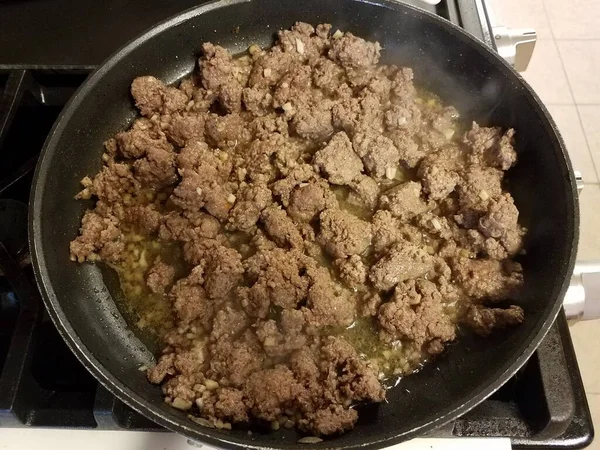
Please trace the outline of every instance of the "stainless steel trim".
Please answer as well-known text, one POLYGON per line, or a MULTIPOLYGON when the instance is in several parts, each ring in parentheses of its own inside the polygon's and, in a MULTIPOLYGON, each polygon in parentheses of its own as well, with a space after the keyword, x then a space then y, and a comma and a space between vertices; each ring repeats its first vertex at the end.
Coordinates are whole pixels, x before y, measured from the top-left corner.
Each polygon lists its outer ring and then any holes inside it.
POLYGON ((530 28, 522 29, 512 29, 502 25, 497 22, 494 16, 493 9, 489 7, 485 0, 476 0, 480 1, 490 25, 492 32, 491 38, 498 53, 518 71, 525 71, 531 59, 537 39, 537 34, 535 30, 530 28))

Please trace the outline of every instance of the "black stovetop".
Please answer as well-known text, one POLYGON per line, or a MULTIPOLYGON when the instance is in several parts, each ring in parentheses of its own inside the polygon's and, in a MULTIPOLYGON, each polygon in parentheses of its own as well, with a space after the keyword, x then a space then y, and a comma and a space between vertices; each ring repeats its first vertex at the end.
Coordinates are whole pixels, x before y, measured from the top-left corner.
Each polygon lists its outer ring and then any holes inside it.
MULTIPOLYGON (((14 0, 0 3, 0 147, 0 427, 58 427, 78 429, 163 430, 158 426, 138 414, 108 393, 79 363, 63 342, 44 309, 30 268, 27 247, 27 205, 34 166, 46 136, 65 103, 94 67, 120 46, 153 24, 200 2, 196 0, 169 2, 163 0, 127 1, 14 0)), ((536 353, 518 374, 489 399, 454 422, 432 433, 435 437, 502 436, 511 438, 514 448, 582 448, 593 440, 593 427, 565 316, 561 314, 536 353)), ((413 0, 408 3, 418 4, 463 27, 485 41, 489 35, 488 21, 479 19, 480 0, 444 0, 436 8, 413 0)))

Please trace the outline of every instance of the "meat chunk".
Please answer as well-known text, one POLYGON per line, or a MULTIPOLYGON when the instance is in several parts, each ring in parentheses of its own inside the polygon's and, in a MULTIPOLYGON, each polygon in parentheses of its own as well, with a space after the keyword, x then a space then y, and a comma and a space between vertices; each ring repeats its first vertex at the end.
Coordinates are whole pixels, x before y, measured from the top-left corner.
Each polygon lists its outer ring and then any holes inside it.
POLYGON ((304 242, 300 233, 293 222, 291 218, 287 215, 286 211, 276 206, 266 208, 261 215, 261 218, 268 234, 279 246, 300 249, 304 247, 304 242))
POLYGON ((494 308, 490 308, 480 305, 471 305, 468 310, 465 319, 465 324, 476 333, 482 336, 489 336, 494 329, 503 329, 512 326, 520 325, 524 320, 524 312, 522 308, 518 306, 512 305, 507 309, 494 308))
POLYGON ((307 270, 315 264, 313 260, 296 251, 286 251, 282 249, 260 251, 243 262, 250 282, 250 287, 239 288, 238 292, 242 306, 248 315, 252 317, 266 318, 269 312, 270 305, 273 304, 285 309, 293 309, 306 298, 311 279, 307 276, 307 270))
POLYGON ((228 305, 226 308, 216 312, 210 336, 211 341, 228 340, 232 341, 239 337, 246 329, 248 325, 248 318, 244 312, 235 309, 228 305))
POLYGON ((274 96, 274 106, 280 108, 287 103, 293 105, 309 104, 317 93, 312 90, 312 78, 311 80, 312 71, 311 67, 307 65, 296 65, 291 68, 284 76, 278 84, 274 96))
POLYGON ((353 151, 351 142, 345 132, 340 132, 335 134, 326 146, 315 154, 313 161, 314 165, 327 177, 330 183, 341 185, 349 184, 360 175, 363 169, 363 164, 357 154, 353 151))
POLYGON ((298 21, 290 30, 283 30, 278 32, 279 40, 278 45, 284 52, 293 54, 298 60, 312 62, 318 59, 328 45, 329 41, 327 34, 326 27, 322 25, 319 33, 312 25, 298 21))
POLYGON ((361 157, 365 167, 372 177, 383 178, 391 170, 395 172, 399 162, 399 153, 392 140, 372 130, 367 132, 357 133, 353 138, 353 143, 354 151, 361 157))
POLYGON ((341 102, 337 102, 332 108, 332 118, 334 127, 345 131, 348 135, 353 136, 356 131, 372 128, 379 131, 383 126, 383 118, 382 105, 380 99, 374 94, 368 92, 361 94, 360 98, 352 97, 344 98, 341 102))
POLYGON ((338 205, 335 195, 330 189, 328 184, 322 180, 316 180, 312 182, 301 184, 292 191, 288 208, 288 213, 293 219, 305 222, 309 222, 315 218, 323 209, 336 208, 338 205))
POLYGON ((125 249, 122 233, 118 227, 118 220, 115 216, 103 217, 93 211, 89 210, 84 214, 80 231, 80 235, 70 243, 70 248, 71 260, 81 262, 101 259, 111 263, 117 263, 124 257, 123 253, 125 249))
POLYGON ((264 359, 264 354, 261 349, 260 343, 253 332, 250 330, 246 330, 239 339, 234 342, 227 339, 219 339, 209 345, 209 367, 205 374, 211 379, 223 384, 238 388, 242 388, 248 381, 251 374, 255 373, 261 369, 264 359))
POLYGON ((264 87, 275 86, 294 63, 297 62, 297 56, 291 52, 286 52, 280 47, 275 47, 270 50, 261 54, 256 58, 250 74, 248 85, 251 87, 264 87))
POLYGON ((349 196, 348 201, 355 204, 362 204, 367 208, 373 210, 378 205, 380 190, 378 183, 371 177, 364 175, 365 176, 360 176, 349 185, 352 191, 349 196))
POLYGON ((203 278, 203 269, 200 265, 194 268, 189 276, 180 280, 174 285, 169 294, 172 301, 174 309, 179 319, 182 323, 189 323, 198 319, 202 325, 209 329, 214 312, 213 305, 207 297, 206 293, 202 286, 203 278))
POLYGON ((483 168, 480 166, 471 166, 461 181, 458 187, 459 199, 462 217, 462 222, 464 226, 469 228, 477 226, 477 221, 487 210, 490 200, 499 197, 502 192, 501 184, 503 173, 499 170, 491 168, 483 168))
POLYGON ((358 413, 353 409, 345 408, 340 405, 332 405, 326 408, 321 409, 309 414, 306 419, 302 419, 299 425, 302 430, 319 435, 331 435, 345 432, 354 428, 354 424, 358 419, 358 413))
POLYGON ((292 372, 286 366, 278 366, 272 369, 267 369, 251 374, 246 384, 244 391, 247 402, 254 416, 260 419, 271 421, 275 420, 286 408, 292 406, 294 400, 298 394, 300 386, 294 377, 292 372))
POLYGON ((199 114, 195 113, 187 114, 178 114, 173 116, 165 133, 171 142, 180 147, 183 147, 192 142, 203 141, 204 139, 205 119, 206 115, 203 113, 199 114))
POLYGON ((167 87, 159 80, 152 76, 143 76, 137 78, 132 82, 131 89, 131 93, 134 98, 136 106, 144 116, 150 117, 155 114, 168 114, 185 109, 188 99, 184 92, 172 87, 167 87))
POLYGON ((331 108, 333 105, 325 100, 317 104, 314 103, 298 105, 298 108, 293 117, 291 124, 294 131, 297 135, 305 139, 318 142, 324 141, 333 133, 332 116, 331 108))
POLYGON ((150 148, 145 157, 135 161, 133 165, 135 176, 141 182, 158 189, 175 184, 178 179, 175 168, 175 154, 170 151, 154 148, 150 148))
POLYGON ((149 236, 155 233, 159 228, 162 222, 163 217, 156 207, 152 204, 148 205, 135 205, 126 209, 125 214, 125 220, 135 228, 139 233, 149 236))
POLYGON ((477 164, 485 164, 503 170, 507 170, 513 166, 517 160, 517 155, 513 146, 515 130, 509 129, 503 134, 501 128, 489 128, 481 127, 477 124, 473 122, 472 129, 465 134, 463 141, 471 150, 470 158, 471 162, 477 164))
POLYGON ((394 105, 385 112, 385 124, 388 131, 399 130, 410 135, 414 134, 418 128, 421 121, 421 111, 414 103, 408 102, 402 102, 404 103, 394 105))
POLYGON ((262 343, 266 354, 270 357, 280 358, 290 354, 292 352, 301 349, 307 345, 307 335, 302 331, 305 324, 304 316, 300 310, 282 310, 281 317, 281 326, 273 319, 258 323, 256 332, 259 339, 262 343))
POLYGON ((385 397, 385 393, 372 366, 360 358, 355 348, 346 340, 342 338, 329 336, 324 341, 321 351, 323 361, 321 365, 329 375, 326 380, 327 387, 336 386, 336 390, 349 399, 356 401, 382 401, 385 397))
POLYGON ((154 384, 160 384, 164 380, 167 375, 174 373, 173 368, 173 363, 176 355, 174 353, 170 353, 161 356, 158 361, 156 365, 152 368, 148 369, 147 373, 147 377, 150 382, 154 384))
POLYGON ((379 61, 381 46, 377 43, 368 42, 363 39, 356 36, 347 31, 342 37, 333 40, 331 49, 328 56, 333 60, 339 62, 343 67, 350 68, 367 68, 375 65, 379 61))
POLYGON ((393 143, 397 149, 400 161, 405 166, 411 169, 416 168, 424 156, 426 156, 426 152, 423 146, 419 146, 415 141, 412 136, 408 135, 404 130, 397 130, 389 134, 393 143))
POLYGON ((375 288, 384 291, 390 290, 398 283, 423 276, 428 272, 433 269, 434 261, 432 257, 424 250, 406 241, 399 241, 390 248, 389 252, 373 265, 370 271, 369 278, 375 288))
POLYGON ((421 197, 421 192, 422 188, 421 183, 410 181, 399 185, 381 194, 380 199, 380 206, 384 209, 388 210, 402 221, 407 221, 427 211, 430 207, 421 197))
POLYGON ((226 299, 235 287, 241 282, 244 271, 242 264, 242 257, 235 249, 219 246, 208 254, 205 270, 205 287, 208 297, 212 299, 226 299))
POLYGON ((394 75, 392 81, 392 91, 396 101, 403 102, 416 98, 417 94, 413 81, 414 76, 413 69, 406 67, 399 69, 394 75))
POLYGON ((244 401, 243 393, 241 390, 228 388, 219 389, 217 400, 214 406, 215 412, 215 416, 223 420, 231 421, 235 423, 243 423, 248 421, 248 409, 244 401))
POLYGON ((208 139, 208 142, 219 148, 224 149, 228 148, 231 149, 247 144, 251 139, 251 135, 246 123, 242 117, 238 114, 233 113, 225 116, 218 116, 214 114, 210 114, 206 119, 205 124, 205 132, 208 139))
POLYGON ((320 215, 320 232, 318 236, 318 241, 330 255, 336 258, 341 258, 365 252, 371 242, 371 231, 369 223, 361 220, 349 213, 345 211, 337 209, 330 209, 323 211, 320 215))
POLYGON ((200 62, 202 78, 202 82, 205 88, 215 92, 222 107, 229 113, 241 111, 241 103, 242 91, 246 84, 249 76, 250 67, 239 60, 234 59, 227 50, 222 47, 206 42, 203 46, 203 56, 200 62))
POLYGON ((414 244, 422 244, 422 232, 417 228, 411 225, 405 224, 394 216, 389 211, 383 210, 378 210, 373 217, 373 249, 376 254, 380 255, 386 253, 389 247, 398 242, 405 240, 414 244))
POLYGON ((272 187, 272 191, 274 195, 279 197, 284 206, 289 206, 290 195, 295 187, 312 179, 317 176, 312 166, 307 164, 299 164, 293 169, 291 171, 286 177, 275 182, 272 187))
POLYGON ((148 272, 146 278, 146 283, 151 292, 158 294, 163 294, 168 287, 172 284, 175 276, 175 271, 174 267, 165 263, 158 258, 148 272))
POLYGON ((221 231, 219 221, 208 214, 198 211, 191 211, 187 210, 180 212, 173 211, 163 217, 159 230, 159 238, 166 240, 177 240, 186 242, 201 238, 215 239, 221 231))
POLYGON ((482 217, 479 222, 479 230, 487 237, 500 238, 504 236, 507 232, 516 228, 518 219, 518 211, 510 194, 504 194, 497 200, 491 200, 489 208, 485 216, 482 217))
POLYGON ((387 340, 405 339, 415 341, 419 346, 432 341, 443 343, 452 341, 456 338, 455 327, 449 316, 444 312, 441 295, 434 283, 423 279, 404 281, 396 287, 392 300, 380 306, 377 318, 383 331, 383 338, 387 340))
POLYGON ((258 221, 261 213, 272 201, 272 197, 271 190, 265 185, 260 182, 255 184, 248 184, 238 191, 236 203, 230 212, 228 222, 228 228, 234 230, 238 230, 246 232, 252 230, 258 221))
POLYGON ((332 280, 330 274, 326 269, 311 267, 307 270, 312 283, 308 291, 306 306, 303 309, 307 323, 313 327, 337 326, 346 327, 350 325, 354 320, 355 316, 355 303, 349 292, 340 285, 332 280))
POLYGON ((368 270, 359 255, 353 255, 348 258, 336 260, 335 264, 338 268, 340 278, 350 287, 354 289, 358 289, 364 286, 367 280, 368 270))
POLYGON ((466 294, 470 296, 475 300, 481 300, 498 301, 513 298, 517 295, 523 283, 523 278, 521 266, 517 263, 512 263, 489 259, 476 260, 465 258, 458 258, 451 264, 453 276, 457 282, 461 284, 466 294))
POLYGON ((164 137, 153 137, 149 129, 143 129, 135 128, 128 131, 118 133, 115 137, 116 142, 121 155, 125 158, 140 158, 147 154, 150 149, 159 150, 172 151, 173 149, 172 145, 168 143, 164 137))
POLYGON ((325 58, 321 58, 317 64, 313 71, 312 78, 315 85, 325 91, 326 93, 331 94, 337 93, 341 85, 344 81, 344 69, 329 59, 325 58))
POLYGON ((435 200, 441 200, 447 197, 453 191, 460 180, 458 173, 452 170, 448 170, 435 164, 430 164, 424 163, 419 168, 418 175, 421 180, 423 187, 423 191, 429 194, 429 198, 435 200))

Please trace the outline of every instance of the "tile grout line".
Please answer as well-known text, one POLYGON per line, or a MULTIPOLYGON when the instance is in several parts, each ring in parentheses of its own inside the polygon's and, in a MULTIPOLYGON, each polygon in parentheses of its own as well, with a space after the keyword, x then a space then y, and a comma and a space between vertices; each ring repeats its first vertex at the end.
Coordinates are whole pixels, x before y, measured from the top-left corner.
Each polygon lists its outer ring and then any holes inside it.
POLYGON ((542 6, 546 19, 548 22, 550 34, 554 43, 565 78, 574 103, 577 116, 584 138, 590 158, 591 158, 592 166, 596 175, 596 179, 600 180, 600 172, 596 165, 587 134, 584 127, 579 108, 579 104, 577 103, 569 77, 566 71, 561 52, 554 34, 547 9, 546 2, 542 1, 542 6))

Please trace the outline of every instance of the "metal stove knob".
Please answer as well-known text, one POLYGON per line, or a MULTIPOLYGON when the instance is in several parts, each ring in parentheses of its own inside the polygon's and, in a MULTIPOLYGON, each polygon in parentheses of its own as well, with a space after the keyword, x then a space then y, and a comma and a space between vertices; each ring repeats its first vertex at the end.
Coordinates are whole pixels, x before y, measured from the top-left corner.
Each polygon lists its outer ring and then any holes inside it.
POLYGON ((513 29, 502 26, 492 26, 493 37, 498 53, 518 71, 525 71, 532 57, 533 52, 537 39, 537 32, 533 29, 513 29))
MULTIPOLYGON (((567 318, 571 320, 587 320, 600 318, 600 261, 577 261, 574 269, 569 288, 563 301, 563 305, 567 318)), ((581 173, 575 170, 578 195, 582 192, 584 185, 581 173)))

